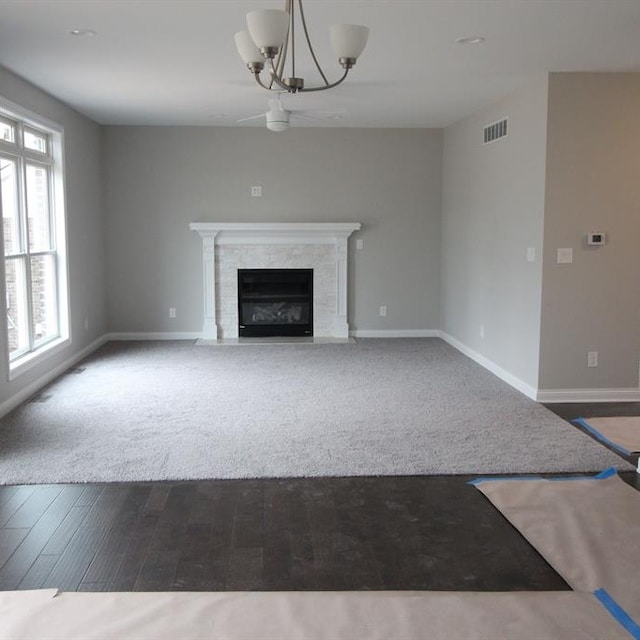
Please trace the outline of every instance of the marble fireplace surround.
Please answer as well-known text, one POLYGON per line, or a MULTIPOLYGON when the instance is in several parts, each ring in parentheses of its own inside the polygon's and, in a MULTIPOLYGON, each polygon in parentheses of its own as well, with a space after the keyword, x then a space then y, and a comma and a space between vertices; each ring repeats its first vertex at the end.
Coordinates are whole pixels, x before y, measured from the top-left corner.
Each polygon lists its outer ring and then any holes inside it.
POLYGON ((204 316, 201 340, 238 339, 237 286, 237 269, 242 268, 312 268, 314 272, 314 338, 349 338, 349 328, 347 317, 347 283, 348 237, 362 227, 360 223, 241 223, 195 222, 188 226, 202 237, 203 261, 203 304, 204 316))

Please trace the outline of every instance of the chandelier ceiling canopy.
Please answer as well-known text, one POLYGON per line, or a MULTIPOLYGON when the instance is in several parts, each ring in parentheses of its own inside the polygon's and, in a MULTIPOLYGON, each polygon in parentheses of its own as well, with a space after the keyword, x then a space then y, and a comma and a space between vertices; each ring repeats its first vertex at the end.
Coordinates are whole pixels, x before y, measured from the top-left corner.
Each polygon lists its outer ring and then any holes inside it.
POLYGON ((263 9, 250 12, 246 16, 247 30, 235 33, 235 40, 238 52, 259 85, 265 89, 279 92, 286 91, 290 93, 317 91, 333 88, 343 82, 366 46, 369 33, 368 27, 359 25, 343 24, 333 25, 330 29, 330 41, 339 64, 344 71, 342 76, 332 83, 328 80, 316 57, 310 38, 301 0, 285 0, 285 10, 273 9, 263 9), (296 76, 296 24, 298 18, 304 36, 304 40, 316 67, 324 82, 316 86, 305 86, 304 78, 296 76), (263 78, 261 72, 266 69, 269 78, 263 78))

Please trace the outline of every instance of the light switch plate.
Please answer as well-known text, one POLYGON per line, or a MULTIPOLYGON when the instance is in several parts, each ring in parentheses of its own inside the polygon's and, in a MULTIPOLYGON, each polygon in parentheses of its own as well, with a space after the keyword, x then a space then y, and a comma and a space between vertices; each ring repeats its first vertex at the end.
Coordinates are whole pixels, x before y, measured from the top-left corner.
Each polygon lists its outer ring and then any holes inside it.
POLYGON ((573 262, 573 248, 557 248, 557 264, 568 264, 573 262))
POLYGON ((535 262, 536 258, 536 248, 534 247, 528 247, 526 257, 527 255, 527 262, 535 262))

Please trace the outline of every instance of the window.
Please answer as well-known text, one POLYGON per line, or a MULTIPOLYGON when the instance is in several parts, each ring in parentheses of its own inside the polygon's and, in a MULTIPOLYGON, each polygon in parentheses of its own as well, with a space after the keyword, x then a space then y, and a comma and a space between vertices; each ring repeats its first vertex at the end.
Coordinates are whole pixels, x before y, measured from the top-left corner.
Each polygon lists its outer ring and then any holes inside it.
POLYGON ((0 101, 0 203, 3 221, 4 273, 4 296, 6 300, 6 329, 10 369, 12 375, 29 363, 38 361, 38 357, 68 339, 67 278, 66 267, 62 173, 62 131, 53 125, 32 117, 27 118, 18 110, 5 110, 0 101))
POLYGON ((15 124, 0 117, 0 140, 7 142, 14 143, 15 128, 15 124))

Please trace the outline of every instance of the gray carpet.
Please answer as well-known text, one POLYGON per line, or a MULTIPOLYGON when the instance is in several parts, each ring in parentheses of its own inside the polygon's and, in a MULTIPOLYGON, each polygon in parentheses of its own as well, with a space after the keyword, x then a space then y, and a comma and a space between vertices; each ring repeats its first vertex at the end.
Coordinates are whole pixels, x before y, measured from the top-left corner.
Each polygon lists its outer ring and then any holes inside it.
POLYGON ((183 342, 109 343, 80 364, 84 371, 64 375, 42 392, 41 402, 26 403, 0 421, 0 483, 51 483, 215 478, 552 472, 600 470, 609 466, 632 469, 621 458, 542 407, 511 388, 439 339, 403 339, 395 340, 361 340, 356 344, 235 346, 222 348, 197 346, 183 342))

